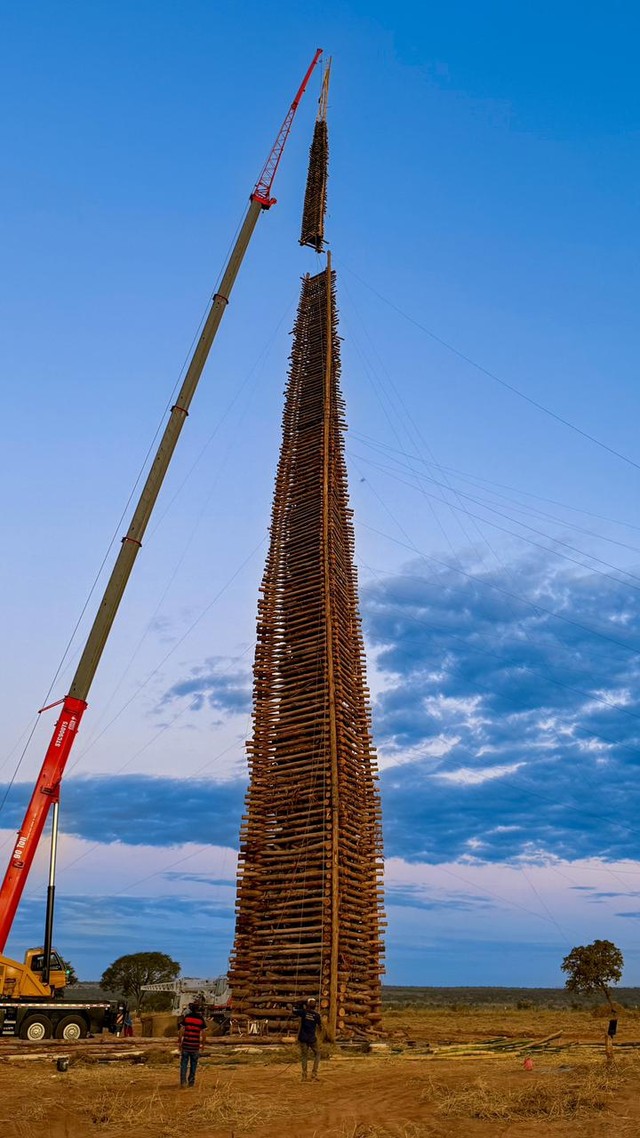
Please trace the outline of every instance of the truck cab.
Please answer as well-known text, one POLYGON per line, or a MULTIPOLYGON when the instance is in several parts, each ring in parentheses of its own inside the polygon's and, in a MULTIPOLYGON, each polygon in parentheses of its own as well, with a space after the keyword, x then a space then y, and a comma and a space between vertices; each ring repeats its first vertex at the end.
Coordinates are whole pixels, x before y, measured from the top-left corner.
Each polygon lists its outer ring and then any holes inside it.
MULTIPOLYGON (((49 959, 49 985, 53 996, 62 995, 67 983, 67 971, 63 960, 56 951, 52 949, 49 959)), ((24 962, 25 967, 42 980, 45 969, 45 957, 43 948, 31 948, 25 953, 24 962)))
POLYGON ((50 972, 48 984, 44 984, 42 979, 45 968, 44 949, 40 947, 27 950, 23 965, 5 956, 0 956, 0 997, 7 999, 44 998, 58 998, 63 996, 67 980, 64 964, 58 953, 53 950, 50 955, 50 972))

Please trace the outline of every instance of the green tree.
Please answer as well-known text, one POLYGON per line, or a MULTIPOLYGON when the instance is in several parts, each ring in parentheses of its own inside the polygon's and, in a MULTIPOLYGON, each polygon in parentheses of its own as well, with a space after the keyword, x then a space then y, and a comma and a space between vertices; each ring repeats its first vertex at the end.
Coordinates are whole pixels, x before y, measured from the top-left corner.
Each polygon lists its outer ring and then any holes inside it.
POLYGON ((569 991, 586 994, 593 993, 602 993, 605 997, 612 1013, 615 1017, 615 1010, 609 986, 617 983, 621 980, 624 962, 622 952, 609 940, 596 940, 591 945, 574 947, 563 961, 560 969, 568 975, 565 986, 569 991))
POLYGON ((75 986, 78 982, 78 977, 74 967, 70 962, 61 958, 64 969, 66 973, 66 986, 75 986))
POLYGON ((116 960, 106 969, 101 978, 100 985, 105 991, 119 993, 135 1004, 135 1010, 139 1013, 146 997, 155 995, 142 990, 144 985, 171 981, 177 978, 181 965, 166 954, 159 952, 142 952, 122 956, 116 960))

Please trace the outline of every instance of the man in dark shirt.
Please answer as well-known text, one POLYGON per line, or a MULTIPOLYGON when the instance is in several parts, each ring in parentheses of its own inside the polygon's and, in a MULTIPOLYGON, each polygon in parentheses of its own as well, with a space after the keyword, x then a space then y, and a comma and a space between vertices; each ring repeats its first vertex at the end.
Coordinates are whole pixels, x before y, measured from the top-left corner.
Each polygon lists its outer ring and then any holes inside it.
POLYGON ((182 1088, 194 1086, 197 1066, 200 1055, 203 1048, 206 1028, 206 1022, 201 1013, 201 1006, 196 1003, 190 1003, 188 1010, 179 1021, 180 1069, 180 1084, 182 1088))
POLYGON ((316 999, 312 997, 298 1004, 293 1005, 293 1014, 300 1018, 300 1026, 298 1034, 302 1069, 302 1080, 306 1081, 309 1050, 313 1053, 314 1057, 312 1073, 312 1079, 317 1081, 320 1055, 319 1050, 318 1031, 321 1025, 321 1018, 316 1009, 316 999))

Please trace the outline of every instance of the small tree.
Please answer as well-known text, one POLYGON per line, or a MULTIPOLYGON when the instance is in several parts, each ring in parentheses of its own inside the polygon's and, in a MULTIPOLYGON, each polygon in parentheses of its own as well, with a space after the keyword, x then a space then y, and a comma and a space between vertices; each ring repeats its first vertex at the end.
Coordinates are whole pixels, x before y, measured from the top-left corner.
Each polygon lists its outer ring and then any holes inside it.
POLYGON ((101 978, 100 985, 105 991, 121 993, 125 998, 133 1000, 137 1014, 139 1013, 146 996, 154 994, 143 991, 143 985, 172 981, 177 977, 180 971, 180 964, 166 954, 159 952, 144 952, 121 956, 106 969, 101 978))
POLYGON ((616 984, 621 980, 624 962, 622 952, 609 940, 596 940, 591 945, 575 947, 563 960, 561 968, 568 976, 564 986, 570 991, 585 994, 597 992, 605 996, 611 1012, 615 1017, 615 1009, 609 988, 610 984, 616 984))
POLYGON ((74 967, 69 961, 63 960, 61 957, 66 976, 66 982, 67 986, 75 986, 78 982, 78 977, 74 967))

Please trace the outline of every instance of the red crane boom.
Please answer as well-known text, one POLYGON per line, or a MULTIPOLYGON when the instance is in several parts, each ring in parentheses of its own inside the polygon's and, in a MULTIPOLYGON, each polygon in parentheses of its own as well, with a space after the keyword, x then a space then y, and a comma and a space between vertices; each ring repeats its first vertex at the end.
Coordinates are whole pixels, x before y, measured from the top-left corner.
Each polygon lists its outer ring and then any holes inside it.
MULTIPOLYGON (((249 206, 220 283, 219 291, 215 294, 176 402, 173 407, 128 530, 115 563, 68 694, 60 701, 62 707, 0 889, 0 954, 4 949, 50 808, 58 799, 61 780, 87 704, 87 696, 144 535, 149 519, 167 470, 238 272, 260 213, 273 205, 276 199, 271 196, 272 185, 297 108, 322 51, 318 49, 286 117, 264 168, 250 198, 249 206)), ((50 941, 54 886, 49 885, 46 941, 50 941)), ((45 943, 45 961, 51 946, 45 943)))
POLYGON ((322 53, 322 49, 318 48, 314 57, 287 114, 257 183, 251 196, 251 200, 258 202, 265 208, 269 208, 278 201, 270 195, 276 172, 286 143, 297 108, 305 91, 313 71, 322 53))

